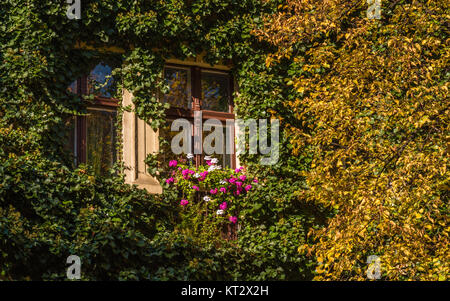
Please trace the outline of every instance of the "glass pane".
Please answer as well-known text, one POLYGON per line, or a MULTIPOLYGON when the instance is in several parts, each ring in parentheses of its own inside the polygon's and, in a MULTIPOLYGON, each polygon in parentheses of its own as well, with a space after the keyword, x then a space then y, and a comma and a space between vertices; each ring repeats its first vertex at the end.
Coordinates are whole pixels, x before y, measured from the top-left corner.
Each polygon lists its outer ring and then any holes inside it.
POLYGON ((190 70, 188 69, 177 68, 167 67, 164 71, 164 78, 165 82, 169 87, 169 92, 163 96, 163 102, 167 102, 173 107, 188 109, 192 108, 190 98, 191 98, 190 85, 191 81, 190 76, 190 70))
MULTIPOLYGON (((186 154, 183 153, 178 155, 174 154, 171 148, 172 139, 182 131, 171 131, 172 120, 168 120, 165 125, 159 128, 159 135, 160 139, 165 139, 160 141, 159 155, 159 159, 158 159, 161 163, 161 167, 167 169, 170 160, 175 160, 186 159, 186 154)), ((182 140, 182 146, 186 142, 182 140)), ((190 152, 192 153, 192 149, 190 152)), ((192 140, 192 136, 191 137, 192 140)))
MULTIPOLYGON (((211 157, 216 158, 219 160, 218 165, 220 165, 224 167, 232 167, 232 154, 227 154, 226 147, 226 143, 227 139, 234 139, 234 137, 227 137, 227 133, 226 128, 225 126, 222 126, 223 134, 223 140, 221 144, 219 153, 207 154, 205 155, 210 155, 211 157)), ((206 137, 210 134, 216 129, 213 126, 212 131, 209 131, 203 130, 202 135, 202 140, 204 143, 206 137)), ((214 138, 214 142, 212 146, 212 147, 216 147, 217 140, 216 142, 214 138)))
POLYGON ((202 109, 207 110, 223 112, 229 112, 229 107, 230 87, 229 76, 226 74, 215 73, 209 72, 202 72, 201 84, 202 88, 202 109))
POLYGON ((87 163, 93 167, 95 174, 102 175, 112 166, 116 159, 116 150, 115 146, 116 132, 115 126, 116 118, 116 112, 88 109, 89 114, 86 118, 86 140, 87 146, 86 157, 87 163))
POLYGON ((112 97, 112 93, 114 92, 114 80, 112 77, 112 68, 104 63, 100 63, 92 70, 88 78, 88 85, 90 94, 94 94, 98 96, 108 97, 112 97))

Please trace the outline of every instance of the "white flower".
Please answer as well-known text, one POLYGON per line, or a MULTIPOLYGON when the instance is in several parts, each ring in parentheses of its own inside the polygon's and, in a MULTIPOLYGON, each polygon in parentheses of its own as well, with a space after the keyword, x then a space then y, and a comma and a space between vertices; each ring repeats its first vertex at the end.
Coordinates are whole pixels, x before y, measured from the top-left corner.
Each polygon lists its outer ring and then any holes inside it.
POLYGON ((205 156, 204 159, 206 161, 211 161, 212 158, 209 156, 205 156))
POLYGON ((205 202, 209 202, 211 200, 209 196, 204 196, 203 199, 205 202))
POLYGON ((218 209, 220 210, 217 210, 216 214, 219 215, 220 215, 224 214, 224 210, 218 209))
POLYGON ((211 161, 211 163, 216 164, 219 162, 217 158, 212 158, 211 161))
POLYGON ((196 173, 192 176, 195 178, 199 178, 200 176, 200 174, 198 173, 196 173))
POLYGON ((211 172, 215 170, 219 170, 223 168, 220 166, 211 165, 210 167, 209 165, 208 172, 211 172))
POLYGON ((223 185, 229 183, 225 180, 221 180, 220 183, 221 184, 223 185))
POLYGON ((187 155, 187 159, 192 159, 194 157, 192 153, 188 153, 187 155))

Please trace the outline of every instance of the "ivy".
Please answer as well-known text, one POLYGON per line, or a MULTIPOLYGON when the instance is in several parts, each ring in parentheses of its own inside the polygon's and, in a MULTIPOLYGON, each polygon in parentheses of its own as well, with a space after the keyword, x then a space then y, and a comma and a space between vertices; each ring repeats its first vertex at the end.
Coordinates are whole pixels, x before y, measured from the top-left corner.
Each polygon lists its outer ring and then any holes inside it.
MULTIPOLYGON (((265 56, 273 47, 253 35, 252 30, 262 26, 265 16, 276 11, 280 1, 238 0, 156 1, 132 0, 82 0, 81 20, 71 20, 66 17, 67 6, 57 1, 35 0, 5 0, 0 3, 0 279, 16 280, 41 279, 65 279, 65 259, 72 254, 80 256, 83 262, 82 279, 218 280, 223 279, 257 280, 264 279, 306 279, 311 277, 311 261, 295 255, 297 245, 306 241, 306 228, 316 223, 314 215, 302 211, 294 199, 285 194, 285 189, 294 190, 304 185, 296 169, 308 162, 308 158, 289 159, 290 144, 283 139, 281 162, 271 170, 253 163, 252 158, 243 156, 242 161, 248 162, 249 172, 267 179, 261 190, 256 191, 252 206, 244 210, 247 221, 237 244, 224 243, 218 250, 207 241, 201 243, 177 232, 176 225, 180 217, 178 192, 166 189, 162 195, 153 195, 124 183, 121 162, 105 176, 96 176, 89 166, 72 167, 72 159, 66 150, 65 122, 69 116, 86 114, 86 95, 83 99, 67 91, 67 87, 77 78, 86 74, 101 61, 114 66, 113 76, 118 85, 115 97, 121 100, 123 88, 132 92, 135 113, 157 130, 164 122, 166 106, 159 102, 157 95, 166 91, 161 75, 165 60, 171 58, 201 57, 210 64, 221 63, 229 64, 241 87, 240 96, 236 95, 238 117, 269 117, 271 109, 283 105, 287 90, 278 87, 284 78, 265 66, 265 56)), ((159 171, 155 156, 145 160, 153 175, 159 171)), ((122 148, 120 138, 117 145, 119 154, 122 148)), ((116 127, 121 131, 121 117, 116 127)), ((118 108, 120 112, 132 108, 118 108)))

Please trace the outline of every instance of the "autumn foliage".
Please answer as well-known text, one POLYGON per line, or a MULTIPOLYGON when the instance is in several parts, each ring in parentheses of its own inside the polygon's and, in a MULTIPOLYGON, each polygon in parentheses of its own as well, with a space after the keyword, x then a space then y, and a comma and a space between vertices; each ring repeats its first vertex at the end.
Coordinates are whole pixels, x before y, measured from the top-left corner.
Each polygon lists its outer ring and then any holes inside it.
POLYGON ((285 101, 292 112, 291 118, 277 115, 287 123, 291 142, 294 147, 293 155, 308 152, 313 154, 313 160, 306 174, 308 189, 298 193, 300 198, 332 208, 335 213, 324 228, 311 230, 310 237, 315 243, 298 247, 301 254, 315 254, 318 263, 316 280, 366 280, 367 256, 378 255, 381 260, 382 280, 447 280, 450 272, 449 231, 449 102, 449 65, 450 51, 448 2, 443 0, 417 1, 382 1, 381 19, 367 19, 367 1, 357 0, 288 0, 275 16, 267 17, 265 28, 255 32, 260 38, 273 44, 278 49, 266 58, 267 68, 288 63, 291 75, 285 82, 300 95, 294 100, 285 101))

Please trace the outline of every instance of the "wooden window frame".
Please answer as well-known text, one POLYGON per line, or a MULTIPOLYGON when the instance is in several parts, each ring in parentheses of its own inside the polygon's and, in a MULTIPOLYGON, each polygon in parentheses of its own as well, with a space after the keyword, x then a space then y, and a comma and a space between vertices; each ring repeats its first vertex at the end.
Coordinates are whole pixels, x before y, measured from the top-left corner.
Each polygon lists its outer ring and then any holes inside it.
MULTIPOLYGON (((87 127, 86 116, 75 116, 74 155, 76 160, 75 165, 84 164, 87 162, 87 127)), ((117 112, 117 108, 119 105, 119 100, 115 98, 109 97, 98 96, 94 96, 94 102, 87 105, 87 109, 102 110, 109 111, 113 111, 117 112)), ((88 85, 88 75, 76 79, 76 94, 83 98, 83 95, 88 95, 89 88, 88 85)))
MULTIPOLYGON (((202 122, 207 119, 216 119, 224 123, 227 119, 235 120, 233 92, 234 90, 234 80, 231 72, 225 70, 203 67, 192 65, 186 65, 171 63, 166 63, 163 69, 170 68, 189 69, 190 73, 191 109, 177 108, 170 108, 166 110, 166 116, 168 120, 173 120, 179 118, 184 118, 193 122, 195 111, 202 111, 202 122), (202 110, 201 86, 202 71, 220 74, 225 74, 229 76, 229 89, 228 112, 224 112, 208 110, 202 110)), ((234 143, 233 142, 234 148, 233 152, 231 155, 231 168, 236 168, 236 152, 234 143)), ((196 154, 194 156, 197 167, 203 163, 203 154, 196 154)), ((236 134, 236 130, 234 127, 233 140, 236 134)))

